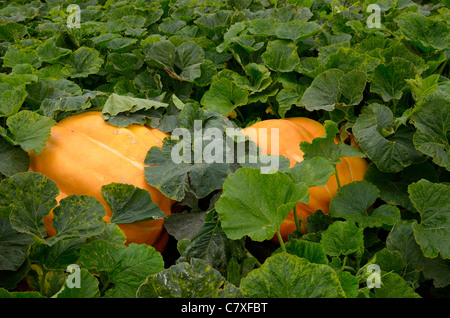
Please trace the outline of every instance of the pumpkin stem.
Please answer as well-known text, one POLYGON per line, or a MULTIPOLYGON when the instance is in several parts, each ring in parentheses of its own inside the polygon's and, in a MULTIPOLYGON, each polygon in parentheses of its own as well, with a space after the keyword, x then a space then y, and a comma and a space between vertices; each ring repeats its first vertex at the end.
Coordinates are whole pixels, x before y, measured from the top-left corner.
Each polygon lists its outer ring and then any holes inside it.
POLYGON ((337 172, 335 172, 337 184, 338 188, 342 187, 341 186, 340 180, 338 175, 337 166, 335 166, 335 171, 337 172))
POLYGON ((295 205, 293 211, 295 224, 298 232, 301 232, 301 227, 298 216, 297 212, 297 208, 295 207, 298 205, 295 205))
POLYGON ((286 253, 287 252, 282 236, 280 230, 277 230, 277 235, 282 251, 286 253))

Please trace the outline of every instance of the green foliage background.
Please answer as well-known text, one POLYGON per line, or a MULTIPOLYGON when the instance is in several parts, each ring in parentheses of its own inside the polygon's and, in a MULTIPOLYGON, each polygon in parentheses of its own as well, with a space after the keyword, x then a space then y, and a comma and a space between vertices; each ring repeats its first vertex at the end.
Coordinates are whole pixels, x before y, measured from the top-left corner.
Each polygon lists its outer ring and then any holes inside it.
POLYGON ((449 133, 450 88, 448 59, 450 47, 450 11, 448 1, 377 0, 312 0, 260 1, 253 0, 73 1, 79 9, 80 27, 70 28, 66 22, 74 17, 65 0, 30 1, 13 0, 0 3, 0 285, 0 297, 395 297, 440 297, 449 295, 450 271, 449 133), (55 212, 55 236, 47 239, 42 218, 56 205, 57 185, 40 174, 28 172, 28 150, 42 151, 53 125, 64 117, 91 110, 101 111, 108 123, 121 127, 142 123, 169 133, 178 128, 194 129, 194 120, 202 120, 203 128, 245 127, 259 120, 303 116, 324 122, 328 134, 310 144, 301 144, 306 160, 290 169, 282 157, 278 173, 266 175, 260 173, 261 162, 251 165, 190 163, 174 164, 169 156, 176 143, 167 139, 162 148, 151 149, 146 159, 146 181, 177 201, 177 213, 167 217, 164 224, 172 239, 162 255, 148 245, 124 245, 125 239, 115 223, 131 223, 163 216, 143 190, 112 184, 102 190, 116 216, 108 225, 101 220, 105 208, 93 198, 78 195, 67 198, 55 212), (328 216, 319 211, 302 221, 308 231, 292 233, 288 242, 279 246, 270 240, 296 202, 309 200, 305 190, 312 186, 324 184, 342 155, 364 157, 370 162, 364 181, 342 186, 332 202, 328 216), (69 264, 79 264, 83 288, 69 288, 66 269, 69 264), (367 288, 370 264, 380 265, 382 288, 367 288), (379 5, 381 28, 371 28, 365 23, 373 12, 366 8, 371 4, 379 5), (362 150, 348 147, 353 137, 362 150), (84 220, 80 227, 72 219, 84 220))

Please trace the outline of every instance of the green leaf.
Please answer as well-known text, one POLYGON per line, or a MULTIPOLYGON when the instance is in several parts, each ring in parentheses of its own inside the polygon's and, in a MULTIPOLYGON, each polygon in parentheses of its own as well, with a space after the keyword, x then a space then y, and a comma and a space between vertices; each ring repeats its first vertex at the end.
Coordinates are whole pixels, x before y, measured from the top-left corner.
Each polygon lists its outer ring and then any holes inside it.
POLYGON ((152 100, 127 96, 123 96, 113 93, 108 97, 105 103, 102 111, 103 115, 109 118, 109 116, 116 116, 120 114, 129 112, 133 113, 142 110, 157 109, 161 107, 167 107, 168 104, 152 100))
POLYGON ((407 80, 408 85, 411 91, 413 97, 416 102, 423 100, 437 91, 439 86, 439 82, 440 74, 434 74, 422 79, 421 75, 416 75, 415 79, 411 79, 407 80))
POLYGON ((3 67, 13 68, 17 65, 22 64, 29 64, 36 68, 40 67, 42 63, 34 50, 30 48, 26 48, 18 50, 10 49, 4 54, 3 59, 3 67))
POLYGON ((0 218, 0 271, 17 271, 20 266, 21 266, 28 256, 28 251, 30 246, 33 242, 32 238, 26 234, 20 233, 13 229, 9 221, 2 218, 0 218))
POLYGON ((205 219, 202 227, 198 231, 190 240, 189 244, 185 248, 178 261, 183 261, 188 262, 194 259, 202 259, 214 268, 221 269, 226 269, 229 263, 233 251, 236 247, 239 244, 229 239, 221 228, 220 224, 217 220, 205 219))
POLYGON ((37 153, 40 153, 46 145, 47 140, 50 136, 52 126, 56 124, 56 121, 46 116, 42 116, 35 112, 27 110, 22 110, 13 116, 9 117, 6 122, 13 137, 13 141, 24 150, 33 150, 37 153))
POLYGON ((30 250, 29 259, 32 263, 37 265, 45 271, 55 271, 66 270, 68 264, 74 264, 78 261, 80 249, 81 249, 82 245, 86 243, 86 238, 66 238, 68 239, 60 240, 53 245, 43 244, 33 244, 30 250))
POLYGON ((391 110, 385 106, 380 104, 372 104, 363 108, 361 113, 352 128, 354 134, 357 142, 361 148, 367 155, 377 166, 380 171, 387 172, 397 172, 414 163, 422 162, 422 155, 414 146, 412 139, 414 128, 410 126, 400 126, 392 135, 387 138, 383 135, 383 131, 393 131, 394 118, 391 110))
POLYGON ((304 155, 304 159, 307 160, 311 159, 315 157, 322 157, 328 160, 330 163, 335 164, 341 161, 340 158, 345 157, 365 157, 364 153, 355 147, 349 146, 342 142, 335 144, 335 138, 339 131, 338 126, 334 121, 326 120, 324 124, 326 132, 325 136, 313 139, 311 143, 304 141, 300 143, 300 147, 304 155))
POLYGON ((240 287, 245 297, 254 298, 343 298, 345 295, 336 272, 327 265, 310 263, 306 259, 293 255, 285 253, 277 253, 267 259, 261 267, 250 272, 241 282, 240 287))
POLYGON ((192 41, 188 41, 184 42, 177 47, 176 47, 169 41, 165 40, 154 44, 143 50, 148 61, 155 63, 168 71, 169 75, 179 80, 192 82, 192 81, 201 76, 201 65, 204 60, 205 54, 201 47, 192 41), (178 72, 174 69, 178 67, 178 72))
MULTIPOLYGON (((380 193, 380 198, 387 203, 392 205, 399 206, 409 209, 411 211, 415 211, 414 207, 410 200, 407 190, 408 184, 409 186, 409 181, 405 180, 397 180, 395 173, 388 173, 382 172, 378 169, 374 163, 370 163, 366 172, 363 179, 375 185, 379 189, 380 193)), ((405 169, 413 168, 411 169, 424 169, 420 165, 416 167, 417 166, 412 165, 405 169)))
POLYGON ((37 48, 36 52, 39 58, 42 62, 44 62, 52 64, 56 63, 60 58, 65 56, 71 53, 70 49, 63 48, 56 46, 55 41, 51 40, 48 40, 41 45, 37 48))
POLYGON ((387 102, 393 99, 399 100, 403 94, 403 90, 408 87, 406 80, 415 77, 414 65, 410 62, 402 58, 397 57, 393 57, 391 62, 387 65, 381 64, 375 68, 373 78, 370 88, 370 92, 378 93, 382 97, 385 102, 387 102))
POLYGON ((10 292, 7 290, 3 288, 0 288, 0 298, 46 298, 46 297, 35 291, 31 292, 10 292))
POLYGON ((285 174, 278 172, 271 174, 261 174, 259 169, 245 168, 241 168, 227 178, 223 185, 223 193, 220 199, 215 204, 223 229, 229 238, 234 239, 239 239, 246 235, 256 241, 260 241, 272 238, 274 233, 278 231, 281 224, 293 208, 297 202, 305 202, 310 198, 307 192, 308 188, 304 183, 294 183, 291 178, 285 174))
POLYGON ((192 81, 197 78, 201 76, 201 65, 204 59, 204 51, 195 42, 189 41, 181 44, 177 49, 177 53, 175 56, 174 65, 182 70, 178 77, 188 81, 192 81))
POLYGON ((450 232, 450 186, 438 183, 433 183, 423 179, 415 183, 411 184, 408 188, 411 200, 419 213, 421 217, 420 223, 413 223, 412 227, 414 231, 414 235, 423 252, 426 257, 434 258, 440 254, 442 258, 446 259, 450 258, 450 246, 449 242, 450 232))
POLYGON ((181 262, 152 276, 148 277, 146 281, 138 288, 137 295, 138 298, 157 298, 161 297, 166 298, 218 298, 228 288, 226 283, 224 290, 220 287, 225 283, 224 277, 215 269, 210 267, 205 261, 194 259, 189 263, 185 262, 181 262))
POLYGON ((3 88, 0 83, 0 117, 7 117, 11 116, 15 114, 19 111, 26 99, 28 94, 26 90, 25 91, 25 86, 15 87, 5 84, 3 88))
POLYGON ((327 228, 322 234, 320 242, 323 246, 327 255, 333 256, 348 255, 353 253, 360 249, 364 244, 363 228, 358 228, 353 221, 336 221, 327 228))
POLYGON ((224 163, 210 163, 202 162, 198 163, 192 162, 184 162, 176 163, 173 161, 172 152, 178 143, 174 140, 167 138, 164 139, 162 148, 154 147, 150 149, 144 162, 149 167, 145 167, 145 177, 147 182, 152 186, 157 188, 164 194, 170 198, 179 201, 183 199, 187 191, 194 193, 197 198, 203 198, 215 190, 222 188, 223 182, 228 175, 228 164, 224 163))
POLYGON ((10 145, 5 139, 0 137, 0 173, 8 177, 10 177, 17 173, 24 172, 28 171, 30 162, 29 159, 29 155, 25 151, 20 148, 10 145))
POLYGON ((433 158, 433 162, 449 170, 450 170, 450 146, 447 133, 450 129, 450 104, 447 100, 441 99, 434 99, 424 103, 418 110, 413 111, 411 119, 417 130, 413 138, 414 146, 420 151, 433 158))
POLYGON ((307 110, 312 111, 322 109, 328 111, 332 111, 337 103, 338 103, 341 95, 339 88, 339 82, 344 74, 341 70, 335 69, 330 69, 315 77, 312 83, 306 90, 304 93, 301 102, 305 105, 307 110))
POLYGON ((338 43, 340 44, 331 45, 320 49, 319 58, 325 65, 326 69, 338 69, 342 71, 346 74, 353 71, 358 71, 364 73, 371 74, 375 68, 380 62, 378 58, 369 56, 369 55, 348 47, 342 47, 342 44, 338 43))
POLYGON ((137 42, 137 39, 126 37, 118 37, 109 41, 106 46, 109 49, 116 52, 120 53, 129 51, 133 45, 137 42))
POLYGON ((145 221, 150 220, 161 219, 165 217, 164 213, 157 204, 153 202, 149 192, 143 189, 138 188, 132 185, 119 183, 113 183, 103 186, 101 190, 103 197, 113 213, 113 215, 110 222, 118 224, 125 224, 145 221))
POLYGON ((415 292, 407 283, 402 277, 395 273, 388 273, 381 276, 381 288, 374 288, 374 297, 377 298, 421 298, 420 295, 415 292))
POLYGON ((72 78, 84 78, 92 74, 96 74, 99 70, 103 63, 103 59, 100 57, 100 53, 95 49, 83 46, 78 49, 74 52, 70 54, 66 66, 65 66, 67 74, 72 78))
POLYGON ((247 27, 248 31, 252 34, 257 35, 270 36, 275 35, 280 25, 275 19, 271 18, 257 18, 248 22, 247 27))
POLYGON ((297 53, 297 49, 296 45, 291 42, 280 40, 271 40, 267 45, 266 51, 261 55, 261 57, 268 68, 274 71, 279 72, 290 72, 294 70, 296 66, 301 62, 297 53))
POLYGON ((359 289, 359 284, 357 278, 350 273, 346 271, 337 271, 337 274, 341 285, 345 293, 345 297, 348 298, 356 298, 358 297, 359 289))
POLYGON ((394 57, 399 57, 411 62, 416 67, 419 74, 423 73, 428 67, 425 62, 420 56, 413 53, 409 50, 404 43, 400 42, 380 51, 380 57, 384 58, 385 64, 390 63, 394 57))
POLYGON ((201 100, 201 104, 209 111, 219 113, 223 115, 226 115, 235 108, 239 106, 247 104, 249 92, 247 90, 239 88, 236 84, 229 79, 225 78, 222 78, 218 80, 213 82, 210 87, 208 91, 206 91, 201 100))
POLYGON ((43 221, 43 217, 49 214, 52 209, 57 205, 56 197, 59 191, 55 183, 41 174, 32 172, 26 172, 17 174, 3 181, 0 185, 0 211, 7 208, 12 227, 19 232, 29 234, 42 241, 46 236, 46 229, 43 221))
POLYGON ((319 157, 313 157, 309 159, 298 162, 291 168, 286 172, 295 182, 302 182, 309 187, 318 186, 324 186, 335 172, 334 165, 330 161, 325 158, 317 156, 319 157))
POLYGON ((164 269, 164 262, 161 254, 152 247, 144 244, 137 244, 131 243, 129 246, 117 245, 104 241, 96 240, 91 243, 83 246, 80 253, 79 265, 90 270, 94 270, 98 273, 103 272, 107 274, 108 282, 106 287, 105 297, 120 298, 135 298, 137 290, 141 284, 145 282, 146 278, 150 275, 156 274, 164 269))
POLYGON ((104 230, 105 224, 103 218, 106 214, 103 204, 93 197, 82 195, 71 195, 61 200, 58 206, 53 210, 54 217, 52 220, 56 234, 46 240, 48 244, 52 245, 58 241, 68 237, 88 237, 100 234, 104 230))
MULTIPOLYGON (((328 260, 324 248, 320 243, 314 242, 298 239, 292 239, 285 243, 286 252, 290 254, 295 255, 301 258, 307 259, 311 263, 319 264, 323 264, 328 265, 328 260)), ((283 249, 279 248, 273 253, 281 253, 283 249)))
POLYGON ((423 268, 423 263, 424 257, 420 246, 417 244, 412 227, 414 221, 400 220, 395 223, 386 240, 386 246, 389 251, 396 253, 400 256, 404 264, 403 275, 404 279, 413 282, 418 282, 420 272, 423 268))
POLYGON ((293 105, 298 106, 302 106, 302 102, 301 100, 304 93, 307 87, 304 85, 289 85, 279 91, 276 97, 278 104, 278 114, 284 119, 286 112, 290 110, 293 105))
POLYGON ((446 50, 450 49, 450 30, 448 24, 444 21, 439 21, 416 12, 404 12, 394 19, 403 34, 409 39, 418 45, 423 51, 428 52, 435 50, 446 50))
POLYGON ((450 283, 450 261, 447 259, 445 260, 439 257, 431 259, 429 258, 424 258, 424 266, 423 273, 426 279, 432 279, 434 287, 438 288, 447 287, 450 283))
POLYGON ((285 23, 279 26, 276 30, 276 36, 281 39, 286 39, 296 41, 301 41, 310 38, 321 30, 323 28, 315 22, 306 22, 298 20, 294 20, 285 23))
POLYGON ((330 214, 333 216, 343 218, 357 223, 359 227, 381 227, 384 225, 393 225, 400 217, 400 212, 398 208, 388 204, 384 204, 372 209, 368 210, 380 196, 377 187, 366 181, 357 181, 344 185, 339 188, 337 193, 332 199, 330 203, 330 214))
POLYGON ((339 90, 341 94, 340 102, 347 106, 350 105, 358 105, 362 101, 363 97, 363 93, 365 89, 367 80, 367 76, 364 72, 357 70, 352 70, 341 77, 339 81, 339 90))
POLYGON ((245 66, 244 70, 247 76, 248 77, 240 76, 236 76, 235 81, 236 85, 242 89, 247 90, 253 92, 261 92, 271 84, 272 80, 270 75, 270 71, 263 65, 254 63, 250 63, 245 66))
POLYGON ((99 283, 98 279, 85 268, 81 268, 79 273, 80 273, 79 279, 80 283, 80 287, 79 288, 75 286, 71 288, 68 285, 70 277, 66 281, 60 291, 51 298, 96 298, 100 297, 99 283))

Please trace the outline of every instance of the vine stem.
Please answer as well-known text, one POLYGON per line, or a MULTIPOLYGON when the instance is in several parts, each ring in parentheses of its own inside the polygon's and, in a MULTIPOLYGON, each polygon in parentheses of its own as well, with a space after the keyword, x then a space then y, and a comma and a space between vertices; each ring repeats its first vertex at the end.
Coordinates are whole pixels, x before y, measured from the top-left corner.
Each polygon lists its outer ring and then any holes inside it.
POLYGON ((252 255, 247 249, 247 256, 252 258, 254 259, 257 266, 257 267, 261 267, 262 265, 254 255, 252 255))
POLYGON ((280 245, 280 246, 283 252, 287 253, 287 251, 282 237, 281 234, 280 230, 277 231, 277 235, 280 245))
POLYGON ((335 174, 338 187, 339 189, 341 186, 340 180, 338 175, 337 166, 335 166, 335 172, 336 170, 335 174))
POLYGON ((297 231, 301 232, 301 227, 298 216, 297 211, 297 205, 295 205, 293 211, 294 215, 294 219, 297 230, 297 231))

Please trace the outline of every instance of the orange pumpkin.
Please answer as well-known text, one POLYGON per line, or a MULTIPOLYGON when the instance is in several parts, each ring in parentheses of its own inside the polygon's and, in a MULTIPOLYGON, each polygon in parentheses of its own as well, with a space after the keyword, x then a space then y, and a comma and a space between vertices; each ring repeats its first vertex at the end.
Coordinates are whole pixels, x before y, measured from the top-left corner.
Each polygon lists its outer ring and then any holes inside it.
MULTIPOLYGON (((51 128, 51 135, 43 151, 38 154, 30 151, 30 170, 45 175, 56 183, 60 191, 57 201, 69 195, 88 195, 96 198, 105 205, 106 211, 105 221, 110 222, 112 212, 101 195, 101 186, 113 183, 127 183, 149 191, 153 202, 157 203, 166 215, 170 214, 173 201, 166 197, 158 190, 147 183, 144 176, 144 161, 149 149, 154 146, 162 146, 162 141, 167 135, 158 130, 139 125, 131 125, 126 128, 119 128, 108 124, 104 121, 101 112, 88 112, 77 115, 67 117, 51 128)), ((133 243, 143 243, 154 246, 161 251, 165 248, 169 235, 163 229, 164 220, 160 219, 129 224, 118 224, 119 228, 123 231, 127 239, 126 244, 133 243)), ((48 237, 56 233, 52 224, 53 213, 44 218, 48 237)))
MULTIPOLYGON (((267 143, 258 144, 261 149, 262 154, 271 154, 271 128, 279 128, 279 138, 278 143, 279 155, 286 157, 290 160, 290 167, 303 160, 303 153, 300 148, 300 142, 305 141, 311 143, 314 138, 321 137, 326 133, 325 129, 323 125, 316 121, 308 118, 296 117, 297 118, 275 119, 265 120, 256 123, 242 130, 242 133, 248 136, 252 140, 257 143, 259 142, 260 133, 264 132, 261 128, 267 128, 267 143)), ((324 186, 316 186, 309 189, 310 198, 308 204, 300 203, 297 204, 297 214, 299 219, 307 220, 305 219, 317 210, 321 210, 325 213, 329 213, 329 205, 332 198, 337 192, 338 187, 335 174, 334 174, 324 186)), ((341 186, 351 182, 363 180, 368 165, 365 159, 354 157, 343 157, 337 165, 337 170, 341 186)), ((280 230, 283 240, 287 240, 289 234, 296 230, 293 211, 282 223, 280 230)))

